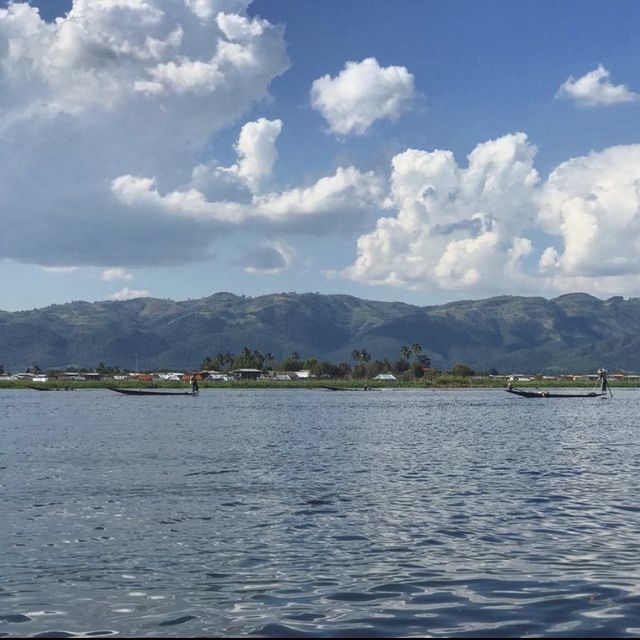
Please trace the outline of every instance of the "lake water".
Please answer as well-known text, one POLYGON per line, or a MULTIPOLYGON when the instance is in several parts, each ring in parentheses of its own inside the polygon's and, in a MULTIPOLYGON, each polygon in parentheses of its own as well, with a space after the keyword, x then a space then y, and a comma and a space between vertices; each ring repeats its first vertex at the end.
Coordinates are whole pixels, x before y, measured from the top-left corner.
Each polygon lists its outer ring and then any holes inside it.
POLYGON ((305 636, 315 637, 434 636, 640 636, 640 390, 615 390, 612 400, 527 400, 496 390, 395 390, 352 392, 300 390, 204 390, 199 397, 135 398, 100 390, 64 392, 0 390, 0 529, 1 535, 0 636, 305 636))

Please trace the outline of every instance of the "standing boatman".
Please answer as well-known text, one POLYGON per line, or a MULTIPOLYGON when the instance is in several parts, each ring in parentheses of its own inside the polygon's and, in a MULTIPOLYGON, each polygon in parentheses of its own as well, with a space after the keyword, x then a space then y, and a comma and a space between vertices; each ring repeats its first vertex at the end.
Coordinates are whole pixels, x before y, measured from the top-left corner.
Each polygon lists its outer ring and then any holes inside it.
POLYGON ((598 378, 601 391, 604 395, 606 393, 608 386, 607 373, 606 369, 602 368, 597 370, 598 378))

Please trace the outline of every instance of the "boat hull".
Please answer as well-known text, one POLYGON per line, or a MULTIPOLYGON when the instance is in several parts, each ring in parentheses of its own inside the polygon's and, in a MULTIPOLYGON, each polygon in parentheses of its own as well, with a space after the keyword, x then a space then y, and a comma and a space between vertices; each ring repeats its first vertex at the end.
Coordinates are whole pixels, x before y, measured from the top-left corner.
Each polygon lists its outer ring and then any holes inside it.
POLYGON ((528 391, 512 389, 504 389, 508 392, 526 398, 589 398, 606 397, 607 393, 593 392, 578 394, 559 393, 543 391, 528 391))
POLYGON ((322 388, 332 391, 368 391, 375 390, 377 389, 368 388, 364 388, 342 387, 336 387, 332 386, 322 385, 322 388))
POLYGON ((118 393, 126 395, 139 396, 194 396, 199 394, 193 392, 181 392, 163 391, 132 389, 122 389, 109 387, 111 388, 109 389, 118 393))

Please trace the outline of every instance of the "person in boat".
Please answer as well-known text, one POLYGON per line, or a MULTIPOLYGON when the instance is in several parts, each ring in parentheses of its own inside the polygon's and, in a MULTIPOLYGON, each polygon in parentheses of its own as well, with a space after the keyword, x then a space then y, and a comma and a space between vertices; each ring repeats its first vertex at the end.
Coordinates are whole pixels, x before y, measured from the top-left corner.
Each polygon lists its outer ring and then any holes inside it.
POLYGON ((195 393, 199 393, 199 387, 197 377, 195 373, 191 376, 190 380, 192 388, 192 392, 195 393))
POLYGON ((601 393, 606 393, 607 387, 608 386, 607 373, 606 369, 601 368, 597 370, 598 375, 598 379, 601 393))
POLYGON ((508 391, 513 389, 512 383, 510 381, 507 386, 508 391))

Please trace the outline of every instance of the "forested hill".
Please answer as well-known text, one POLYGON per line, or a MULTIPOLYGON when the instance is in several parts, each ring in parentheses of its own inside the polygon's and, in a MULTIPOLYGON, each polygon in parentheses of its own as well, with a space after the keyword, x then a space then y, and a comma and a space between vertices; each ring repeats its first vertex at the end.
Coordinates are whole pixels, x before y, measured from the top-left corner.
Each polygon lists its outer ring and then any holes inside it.
POLYGON ((252 298, 222 292, 203 299, 176 302, 165 299, 143 298, 128 301, 76 302, 23 312, 0 312, 0 364, 15 372, 37 364, 41 368, 94 366, 100 362, 114 366, 145 369, 192 369, 198 367, 204 358, 225 351, 237 353, 245 346, 275 355, 276 361, 294 352, 323 360, 351 362, 352 349, 366 349, 374 359, 398 359, 401 345, 420 343, 436 368, 445 369, 460 361, 477 370, 495 369, 501 372, 556 372, 591 371, 599 367, 636 371, 640 370, 640 299, 615 297, 604 301, 582 293, 569 294, 550 300, 538 297, 504 296, 475 301, 461 301, 438 306, 420 307, 402 303, 376 302, 345 295, 295 294, 272 294, 252 298))

